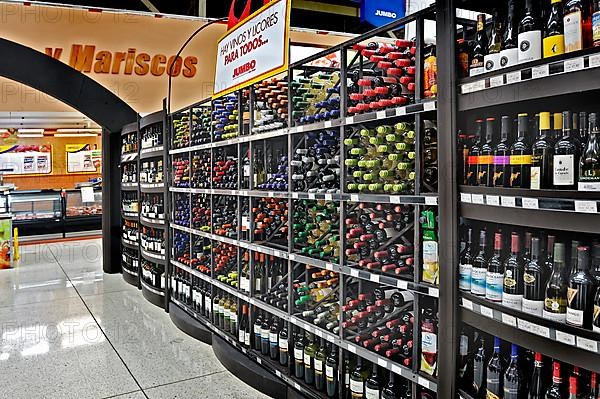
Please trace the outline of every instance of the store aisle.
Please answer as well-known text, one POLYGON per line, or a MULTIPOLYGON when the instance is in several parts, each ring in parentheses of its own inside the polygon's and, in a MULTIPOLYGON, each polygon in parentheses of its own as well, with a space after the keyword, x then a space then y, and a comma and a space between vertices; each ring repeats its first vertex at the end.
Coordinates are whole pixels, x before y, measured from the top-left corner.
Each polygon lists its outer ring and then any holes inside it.
POLYGON ((222 367, 209 347, 178 330, 165 312, 146 301, 138 290, 123 281, 121 275, 107 275, 102 272, 101 240, 81 241, 28 246, 22 247, 20 264, 14 269, 0 271, 0 375, 0 397, 23 398, 152 398, 268 398, 242 382, 222 367))

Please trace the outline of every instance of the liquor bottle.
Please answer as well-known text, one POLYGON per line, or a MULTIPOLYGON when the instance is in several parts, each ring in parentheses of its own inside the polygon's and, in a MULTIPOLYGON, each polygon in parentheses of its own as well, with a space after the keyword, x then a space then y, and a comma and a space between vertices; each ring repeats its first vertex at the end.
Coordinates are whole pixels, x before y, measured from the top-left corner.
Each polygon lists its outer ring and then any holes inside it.
POLYGON ((552 380, 552 384, 548 388, 545 395, 545 399, 564 399, 566 395, 565 394, 565 388, 562 380, 560 363, 558 361, 554 361, 553 364, 552 380))
POLYGON ((405 399, 400 396, 400 384, 397 384, 395 380, 395 373, 391 372, 389 374, 389 380, 387 384, 383 388, 381 392, 381 399, 405 399))
POLYGON ((473 361, 473 390, 472 388, 473 396, 477 399, 481 399, 485 397, 486 387, 486 378, 487 380, 486 371, 487 371, 486 362, 485 344, 482 334, 479 337, 479 345, 473 361))
POLYGON ((461 328, 459 343, 458 378, 458 386, 470 394, 472 394, 473 372, 473 360, 470 353, 469 338, 465 330, 461 328))
POLYGON ((487 258, 486 247, 487 243, 485 230, 480 230, 479 247, 479 251, 473 262, 471 286, 471 293, 475 295, 482 296, 486 296, 487 258))
POLYGON ((518 57, 519 63, 523 63, 538 60, 542 58, 542 32, 539 20, 538 19, 539 12, 533 6, 535 0, 526 0, 525 13, 519 24, 519 28, 518 43, 519 53, 518 57))
POLYGON ((532 257, 531 255, 531 251, 532 233, 530 232, 526 232, 525 235, 524 250, 522 256, 523 264, 525 265, 530 262, 532 257))
POLYGON ((350 390, 351 375, 355 367, 353 360, 350 356, 349 352, 345 351, 343 353, 344 358, 343 359, 342 370, 343 376, 343 391, 342 389, 344 399, 348 399, 351 398, 351 388, 350 390))
POLYGON ((486 293, 485 295, 486 299, 495 302, 502 302, 502 294, 504 274, 504 268, 502 260, 503 248, 503 244, 502 233, 496 232, 494 239, 494 253, 487 262, 486 285, 486 293))
POLYGON ((530 189, 535 190, 550 188, 552 185, 553 168, 552 164, 553 158, 553 147, 548 136, 550 132, 550 112, 542 112, 539 116, 539 134, 532 147, 532 161, 530 181, 530 189))
POLYGON ((369 376, 369 372, 368 368, 364 367, 362 363, 362 358, 358 357, 356 366, 350 375, 350 390, 352 399, 364 399, 364 388, 365 382, 369 376))
POLYGON ((485 67, 484 60, 487 53, 488 45, 488 40, 485 28, 486 14, 479 14, 477 17, 477 31, 474 45, 471 58, 471 62, 469 70, 469 76, 476 76, 485 72, 485 67))
POLYGON ((508 116, 502 116, 501 123, 501 139, 494 149, 493 157, 494 169, 492 180, 494 187, 509 187, 510 175, 510 149, 508 143, 509 130, 510 130, 512 123, 512 119, 508 116))
POLYGON ((506 68, 517 64, 519 51, 518 46, 518 24, 516 6, 516 0, 509 0, 508 4, 506 24, 500 57, 500 68, 506 68))
POLYGON ((501 398, 503 393, 503 382, 502 375, 504 371, 504 363, 500 353, 500 338, 494 336, 494 351, 487 365, 486 392, 486 399, 492 399, 501 398))
POLYGON ((585 396, 585 399, 596 399, 600 398, 600 381, 598 381, 597 373, 593 372, 591 373, 590 382, 590 390, 589 394, 585 396))
POLYGON ((598 141, 599 132, 600 132, 597 119, 597 114, 593 113, 589 115, 589 123, 588 138, 584 148, 582 154, 579 164, 579 180, 578 189, 581 191, 600 191, 600 144, 598 141))
POLYGON ((323 391, 326 382, 325 367, 326 360, 328 356, 329 351, 328 346, 326 346, 323 338, 320 338, 320 343, 317 351, 314 356, 314 380, 315 388, 319 391, 323 391))
POLYGON ((475 140, 469 151, 468 162, 468 173, 466 177, 467 184, 471 186, 478 186, 479 166, 479 157, 481 154, 481 148, 483 144, 484 128, 485 128, 483 120, 475 120, 476 128, 475 140))
POLYGON ((549 58, 555 56, 564 54, 565 50, 563 18, 563 7, 562 0, 550 0, 550 8, 544 30, 543 51, 544 58, 549 58))
POLYGON ((303 361, 304 363, 304 381, 310 385, 314 383, 315 376, 314 363, 315 354, 318 348, 318 346, 314 336, 310 334, 307 341, 308 342, 304 349, 303 361))
POLYGON ((520 257, 520 236, 516 233, 512 233, 511 238, 511 249, 509 257, 505 260, 504 267, 504 277, 502 299, 502 305, 517 310, 521 310, 524 290, 524 267, 522 259, 520 257))
POLYGON ((562 243, 556 243, 554 246, 554 263, 552 273, 548 281, 545 292, 545 303, 543 313, 544 318, 563 323, 566 322, 567 294, 567 282, 565 276, 565 245, 562 243))
POLYGON ((373 362, 371 373, 368 378, 365 382, 365 389, 364 387, 365 395, 365 399, 380 399, 381 395, 381 382, 380 377, 378 373, 378 365, 373 362))
POLYGON ((500 69, 500 54, 502 50, 503 40, 503 23, 498 8, 494 8, 492 26, 488 47, 488 51, 484 58, 484 64, 485 72, 489 72, 500 69))
POLYGON ((532 158, 531 153, 531 148, 526 141, 529 121, 527 114, 518 114, 518 126, 517 137, 515 141, 511 146, 510 151, 510 176, 508 185, 512 188, 529 188, 532 158))
POLYGON ((596 283, 594 278, 589 272, 590 260, 589 247, 577 247, 577 254, 576 270, 570 275, 567 293, 568 301, 566 319, 567 324, 588 329, 592 329, 592 322, 594 307, 594 296, 596 289, 596 283))
POLYGON ((568 398, 571 399, 581 399, 581 396, 579 396, 579 371, 577 367, 574 367, 572 373, 569 377, 569 394, 568 398))
POLYGON ((544 366, 543 361, 542 354, 536 351, 535 355, 535 359, 532 377, 529 387, 527 399, 544 399, 546 388, 544 374, 544 366))
POLYGON ((564 35, 564 42, 565 52, 568 53, 575 51, 582 50, 584 47, 584 22, 587 16, 587 13, 584 9, 584 5, 582 0, 567 0, 564 7, 563 17, 564 35))
POLYGON ((467 231, 467 238, 465 244, 465 248, 462 253, 460 258, 459 269, 459 290, 467 292, 471 292, 471 283, 473 264, 473 257, 471 245, 472 245, 472 234, 473 230, 470 226, 467 231))
POLYGON ((503 385, 503 399, 524 399, 526 395, 526 390, 525 376, 519 365, 518 346, 512 343, 511 348, 511 353, 510 362, 504 374, 503 385))
POLYGON ((495 118, 486 118, 486 139, 481 148, 481 153, 478 159, 479 170, 478 179, 478 185, 490 187, 493 185, 493 174, 494 170, 493 153, 493 144, 495 125, 495 118))
POLYGON ((338 352, 334 348, 330 346, 327 358, 325 362, 325 377, 326 393, 328 397, 332 398, 337 396, 338 384, 338 375, 337 358, 338 352))
POLYGON ((576 164, 580 157, 580 146, 574 137, 571 130, 572 124, 572 116, 570 111, 563 112, 563 131, 562 138, 556 142, 554 147, 553 168, 553 185, 556 189, 577 190, 578 175, 579 169, 576 164))
POLYGON ((535 236, 532 240, 532 257, 530 262, 525 265, 525 269, 523 277, 524 287, 524 291, 522 303, 522 311, 529 314, 541 317, 543 312, 545 295, 546 280, 548 276, 545 267, 541 264, 540 255, 540 239, 535 236))

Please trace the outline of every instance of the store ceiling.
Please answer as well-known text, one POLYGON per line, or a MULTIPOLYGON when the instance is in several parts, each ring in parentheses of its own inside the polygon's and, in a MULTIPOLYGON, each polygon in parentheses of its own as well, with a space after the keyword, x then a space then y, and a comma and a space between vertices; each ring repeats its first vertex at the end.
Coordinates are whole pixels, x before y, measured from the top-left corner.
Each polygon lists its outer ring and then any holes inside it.
POLYGON ((99 126, 81 113, 75 112, 0 112, 0 129, 15 128, 40 128, 47 129, 70 128, 99 128, 99 126))

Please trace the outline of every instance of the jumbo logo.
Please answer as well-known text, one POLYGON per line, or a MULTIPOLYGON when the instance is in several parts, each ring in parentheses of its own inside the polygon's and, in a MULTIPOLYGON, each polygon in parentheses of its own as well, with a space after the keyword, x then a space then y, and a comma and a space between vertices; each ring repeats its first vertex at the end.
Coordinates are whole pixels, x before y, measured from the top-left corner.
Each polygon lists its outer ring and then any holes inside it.
POLYGON ((253 61, 248 62, 241 66, 234 69, 233 76, 233 78, 236 78, 247 73, 254 71, 256 68, 256 60, 251 60, 253 61))
POLYGON ((375 15, 378 16, 389 18, 393 18, 393 19, 397 18, 397 14, 394 12, 387 11, 378 9, 377 11, 376 9, 375 15))
POLYGON ((228 30, 230 30, 238 24, 246 19, 255 11, 271 2, 273 0, 233 0, 230 9, 228 17, 228 30), (238 12, 243 1, 246 1, 241 14, 239 18, 235 15, 237 10, 238 12))

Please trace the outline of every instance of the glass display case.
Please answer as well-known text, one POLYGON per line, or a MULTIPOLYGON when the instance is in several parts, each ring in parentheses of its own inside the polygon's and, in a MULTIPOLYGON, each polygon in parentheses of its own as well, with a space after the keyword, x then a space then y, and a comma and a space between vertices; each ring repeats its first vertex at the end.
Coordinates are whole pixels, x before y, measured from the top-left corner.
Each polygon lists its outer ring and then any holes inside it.
POLYGON ((99 187, 96 188, 88 187, 89 192, 78 190, 69 190, 65 191, 65 200, 66 202, 65 215, 67 219, 77 217, 83 217, 102 216, 102 189, 99 187))
POLYGON ((61 195, 60 191, 46 190, 31 190, 27 191, 12 192, 9 197, 9 204, 10 210, 14 217, 14 222, 28 221, 26 222, 43 221, 61 221, 63 216, 61 195))

